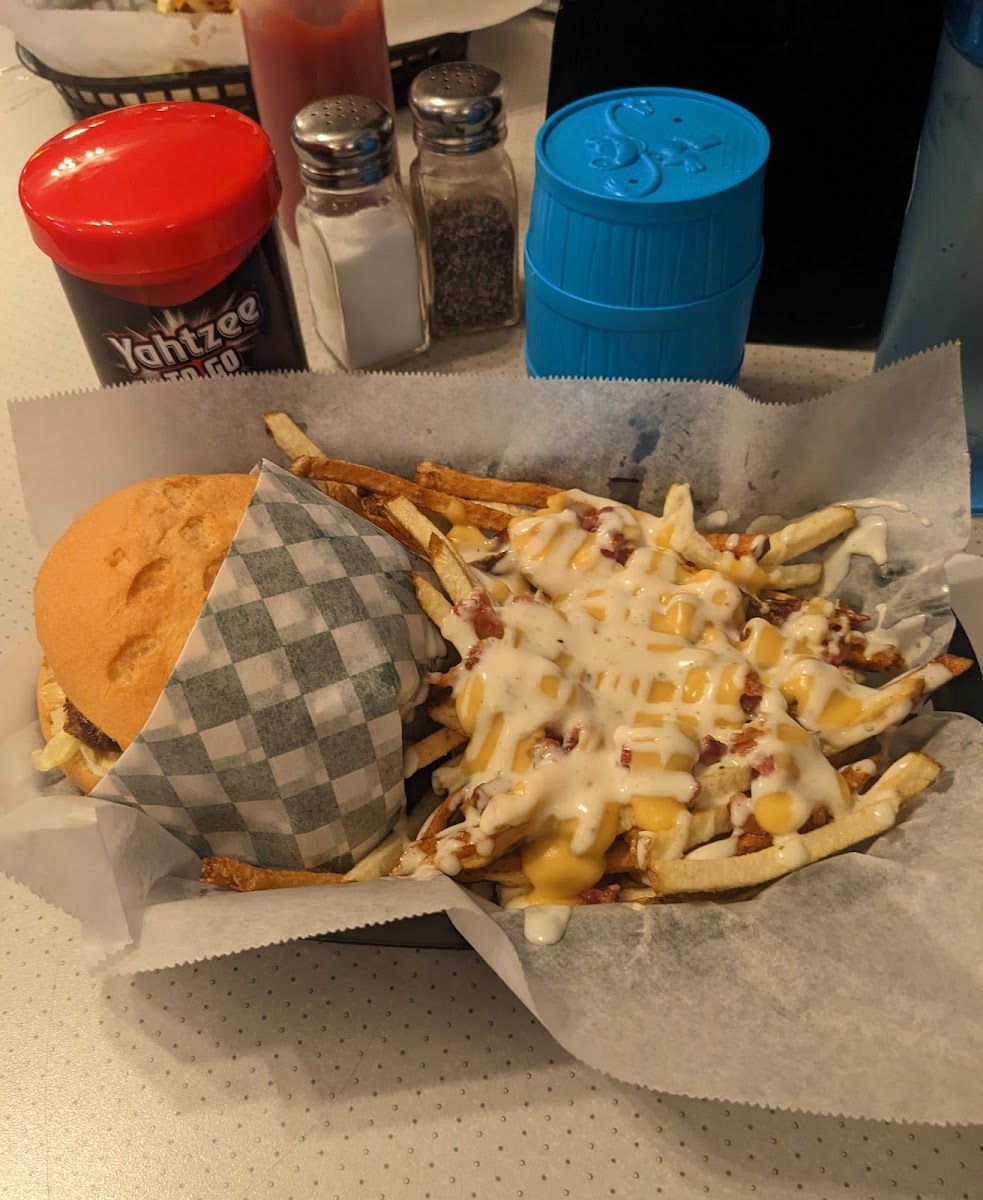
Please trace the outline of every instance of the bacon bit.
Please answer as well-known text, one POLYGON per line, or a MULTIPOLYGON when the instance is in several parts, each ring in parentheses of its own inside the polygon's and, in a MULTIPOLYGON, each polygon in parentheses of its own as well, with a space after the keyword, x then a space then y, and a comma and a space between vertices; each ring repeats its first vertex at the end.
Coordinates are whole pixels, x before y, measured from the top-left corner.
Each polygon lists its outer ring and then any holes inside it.
POLYGON ((717 762, 726 752, 727 747, 724 743, 715 738, 710 735, 705 735, 701 742, 701 750, 699 759, 700 765, 710 765, 717 762))
POLYGON ((579 904, 586 905, 608 904, 617 902, 620 891, 620 884, 612 883, 607 885, 584 888, 579 894, 577 900, 579 904))
POLYGON ((743 711, 749 715, 753 714, 759 706, 763 693, 763 684, 759 675, 753 670, 749 669, 740 700, 740 705, 743 711))
POLYGON ((545 604, 546 602, 543 592, 538 590, 534 593, 518 593, 511 596, 508 603, 515 604, 545 604))
POLYGON ((868 647, 866 637, 861 633, 850 633, 842 639, 824 648, 823 655, 830 663, 852 667, 871 672, 884 673, 902 668, 906 665, 901 650, 893 646, 885 646, 871 652, 868 647))
POLYGON ((620 764, 626 768, 630 768, 633 754, 631 747, 626 744, 622 746, 620 756, 620 764))
POLYGON ((562 739, 558 734, 545 729, 543 737, 537 739, 531 748, 531 756, 534 766, 555 759, 557 752, 565 749, 562 739))
POLYGON ((470 561, 469 565, 475 568, 489 573, 493 572, 494 568, 505 556, 507 552, 505 549, 499 551, 490 553, 482 557, 470 561))
POLYGON ((574 726, 567 735, 563 742, 563 748, 567 751, 571 751, 576 748, 580 740, 582 731, 580 726, 574 726))
POLYGON ((470 648, 466 657, 461 664, 464 670, 470 670, 474 668, 481 656, 483 649, 483 642, 477 642, 470 648))
POLYGON ((766 776, 771 774, 775 768, 775 762, 773 756, 769 755, 763 755, 750 763, 750 770, 752 777, 766 776))
POLYGON ((760 730, 744 728, 737 736, 731 744, 731 750, 735 753, 745 756, 756 747, 760 730))
POLYGON ((821 648, 821 657, 826 661, 834 665, 837 665, 843 662, 846 652, 843 644, 839 639, 829 641, 821 648))
POLYGON ((811 813, 808 819, 798 832, 803 833, 820 828, 829 822, 832 818, 830 811, 825 805, 818 805, 811 813))
POLYGON ((567 500, 566 509, 575 513, 577 517, 579 526, 586 531, 595 533, 599 524, 599 510, 594 506, 584 501, 574 500, 567 500))
POLYGON ((600 549, 600 553, 603 557, 614 559, 622 566, 626 564, 633 551, 633 547, 628 542, 623 532, 616 530, 611 530, 607 538, 609 545, 600 549))
POLYGON ((742 831, 738 839, 735 852, 738 856, 769 848, 773 842, 772 835, 761 828, 752 813, 747 818, 742 831))
POLYGON ((504 634, 504 627, 493 608, 490 598, 485 590, 477 587, 469 596, 455 605, 453 611, 460 617, 472 625, 479 638, 501 638, 504 634))
POLYGON ((807 603, 803 598, 777 593, 766 600, 753 596, 748 596, 748 611, 750 616, 759 617, 778 627, 782 626, 787 620, 801 609, 807 603))

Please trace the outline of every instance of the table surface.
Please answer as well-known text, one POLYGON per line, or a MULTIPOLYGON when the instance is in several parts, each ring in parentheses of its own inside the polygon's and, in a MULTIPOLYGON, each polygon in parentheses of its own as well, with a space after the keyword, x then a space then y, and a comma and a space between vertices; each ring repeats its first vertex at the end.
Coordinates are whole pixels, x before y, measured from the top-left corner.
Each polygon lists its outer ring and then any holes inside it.
MULTIPOLYGON (((983 1130, 847 1120, 659 1094, 620 1083, 579 1064, 561 1049, 475 954, 307 942, 134 977, 94 979, 83 966, 74 921, 0 877, 0 1196, 11 1200, 162 1197, 308 1200, 538 1197, 731 1197, 974 1200, 983 1196, 983 1130)), ((91 387, 96 381, 57 281, 23 229, 14 189, 19 166, 43 139, 70 121, 52 88, 17 68, 10 39, 0 30, 0 227, 4 234, 4 287, 0 293, 0 399, 91 387)), ((509 81, 511 146, 524 203, 531 183, 530 145, 543 113, 551 28, 546 17, 531 14, 473 36, 471 56, 501 69, 509 81)), ((25 525, 5 405, 0 423, 0 652, 26 634, 36 554, 25 525)), ((761 400, 819 395, 869 371, 869 354, 750 345, 741 384, 761 400)), ((522 372, 521 329, 438 344, 406 369, 522 372)), ((310 337, 311 366, 331 369, 327 353, 310 337)), ((400 120, 403 163, 410 161, 404 115, 400 120)), ((305 331, 312 329, 308 307, 300 298, 305 331)))

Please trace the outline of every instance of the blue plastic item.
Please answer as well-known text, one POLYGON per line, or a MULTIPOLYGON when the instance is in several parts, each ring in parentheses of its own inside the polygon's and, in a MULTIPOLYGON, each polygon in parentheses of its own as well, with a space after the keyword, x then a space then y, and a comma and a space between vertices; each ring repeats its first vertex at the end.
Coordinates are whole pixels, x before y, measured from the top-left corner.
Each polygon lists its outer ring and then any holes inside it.
POLYGON ((594 303, 560 290, 541 277, 527 253, 525 258, 527 327, 526 358, 531 375, 555 376, 713 380, 728 383, 736 381, 743 360, 745 336, 762 257, 738 284, 709 298, 684 305, 641 308, 617 307, 594 303))
POLYGON ((529 367, 539 375, 732 380, 739 370, 763 248, 761 228, 764 171, 770 142, 763 124, 738 105, 708 94, 671 88, 635 88, 588 97, 554 113, 539 131, 530 223, 525 245, 527 288, 527 351, 529 367))
POLYGON ((770 141, 763 125, 739 105, 702 93, 666 88, 640 88, 594 95, 558 111, 544 125, 537 136, 535 181, 526 250, 541 275, 563 290, 604 304, 647 307, 690 303, 728 289, 746 276, 760 256, 763 179, 770 141))

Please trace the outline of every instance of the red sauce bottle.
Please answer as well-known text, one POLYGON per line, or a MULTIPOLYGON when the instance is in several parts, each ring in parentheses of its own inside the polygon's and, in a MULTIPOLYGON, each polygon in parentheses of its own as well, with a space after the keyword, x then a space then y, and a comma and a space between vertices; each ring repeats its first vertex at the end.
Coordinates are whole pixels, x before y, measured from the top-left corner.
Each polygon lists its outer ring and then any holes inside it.
POLYGON ((240 0, 239 7, 247 49, 251 76, 262 125, 272 141, 284 190, 279 211, 282 227, 296 243, 295 212, 304 192, 291 140, 292 118, 309 103, 343 93, 372 97, 395 114, 382 0, 240 0))

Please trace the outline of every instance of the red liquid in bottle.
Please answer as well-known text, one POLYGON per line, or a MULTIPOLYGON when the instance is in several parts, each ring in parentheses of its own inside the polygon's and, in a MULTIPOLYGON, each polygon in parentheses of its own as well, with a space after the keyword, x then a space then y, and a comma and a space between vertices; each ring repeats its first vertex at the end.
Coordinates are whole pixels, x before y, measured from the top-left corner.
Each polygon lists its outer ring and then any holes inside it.
POLYGON ((382 0, 240 0, 239 8, 248 52, 250 71, 262 124, 273 144, 283 188, 279 214, 284 231, 296 242, 295 209, 304 192, 289 132, 295 114, 308 103, 334 95, 351 93, 371 97, 395 112, 382 5, 382 0))

